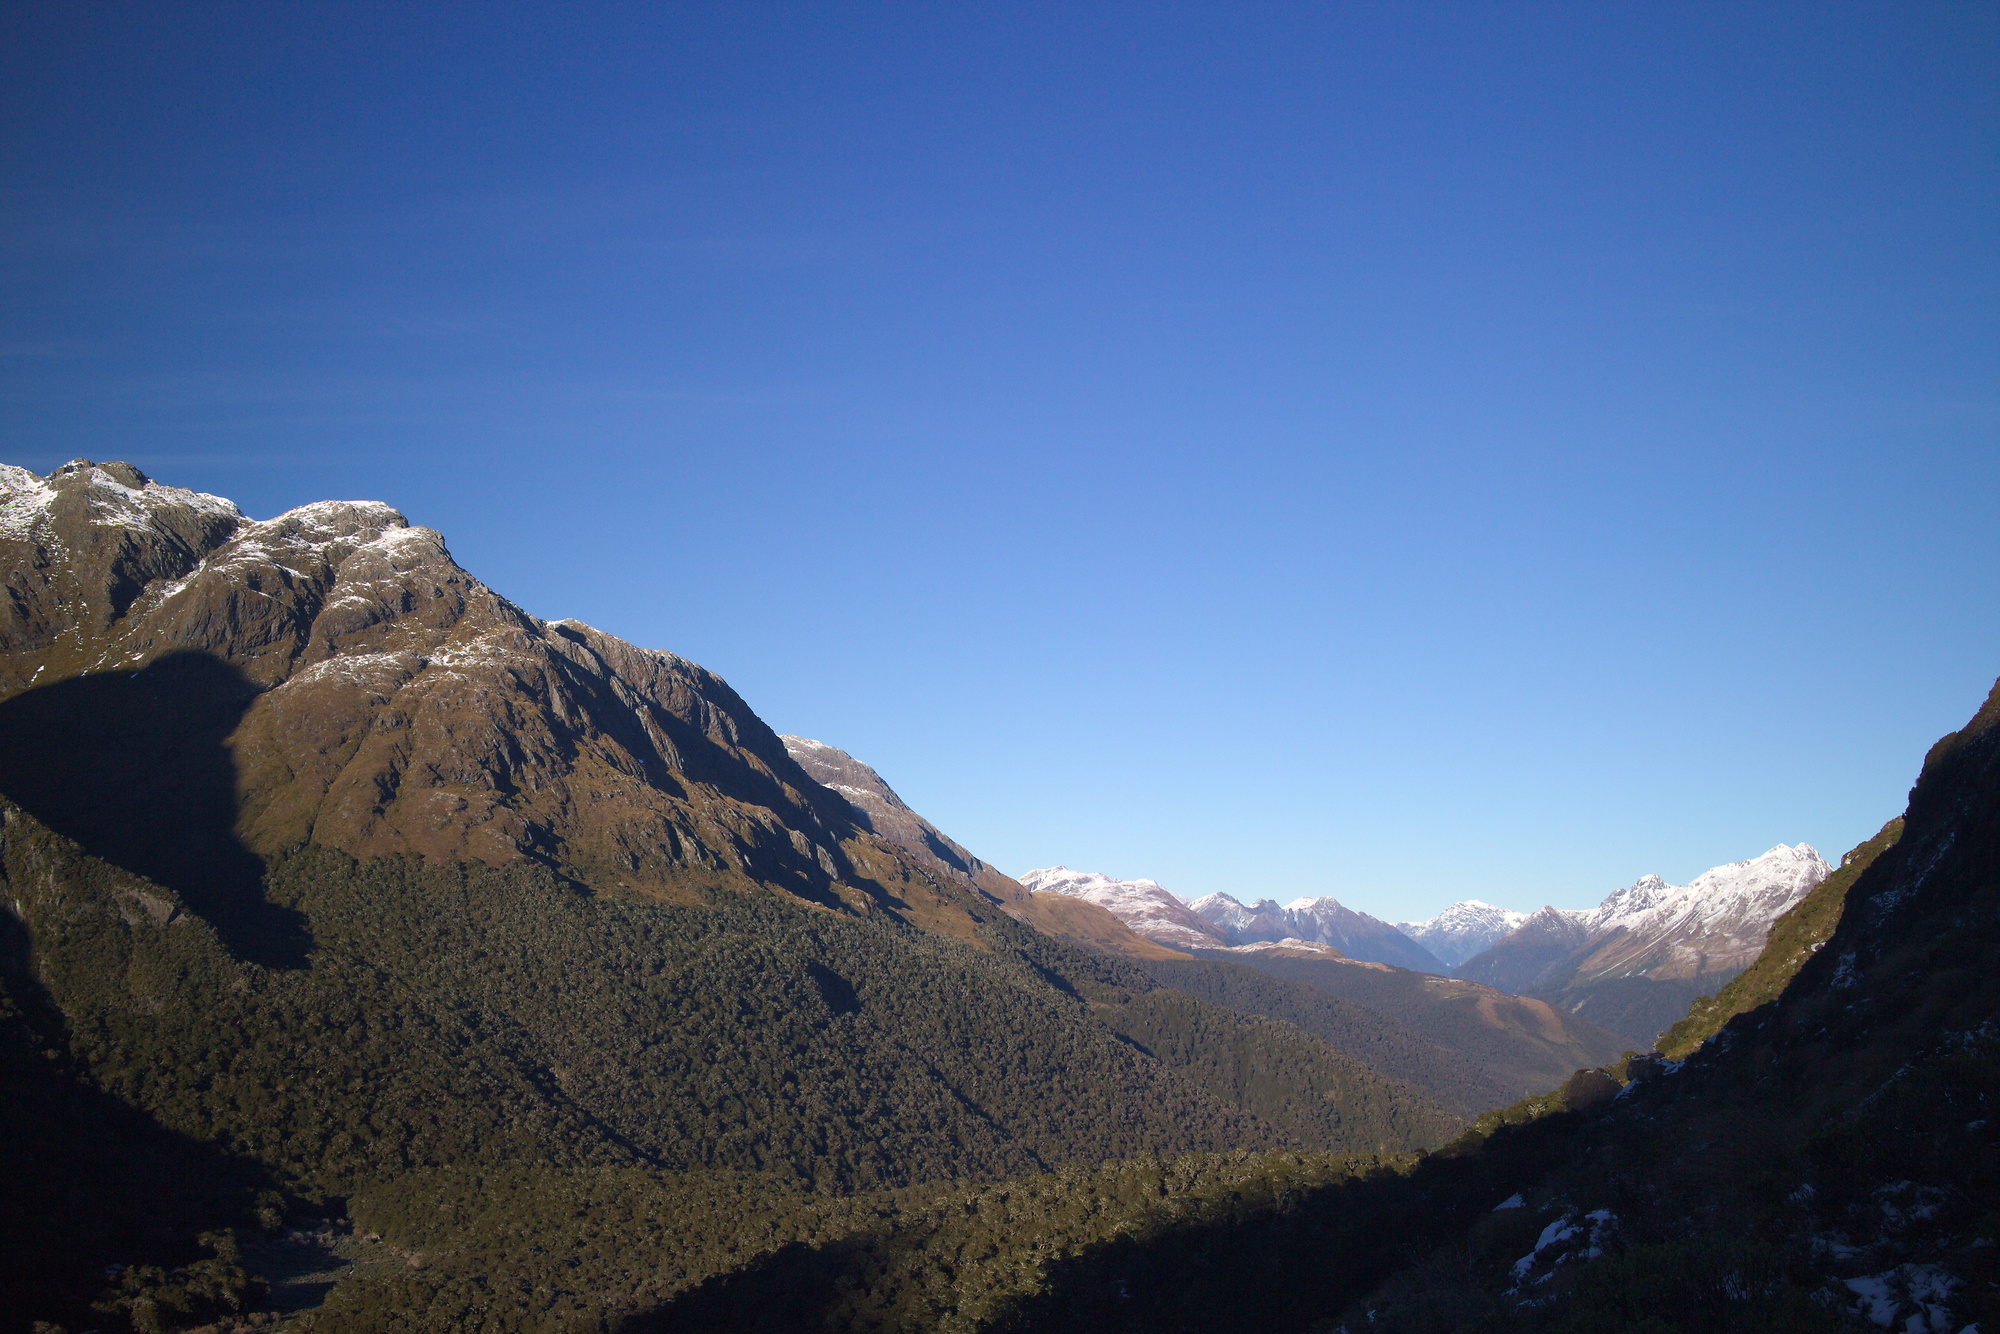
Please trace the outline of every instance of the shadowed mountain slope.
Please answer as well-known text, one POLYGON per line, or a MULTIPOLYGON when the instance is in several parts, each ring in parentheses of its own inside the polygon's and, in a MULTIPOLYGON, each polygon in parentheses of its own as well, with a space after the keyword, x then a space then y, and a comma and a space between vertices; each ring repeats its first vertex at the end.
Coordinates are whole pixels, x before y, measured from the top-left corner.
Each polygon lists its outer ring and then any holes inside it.
POLYGON ((1547 906, 1533 913, 1488 948, 1453 969, 1452 976, 1514 994, 1524 993, 1544 974, 1561 966, 1590 933, 1582 920, 1584 915, 1547 906))
MULTIPOLYGON (((1306 983, 1278 978, 1244 963, 1203 960, 1147 962, 1144 970, 1161 983, 1226 1008, 1288 1022, 1384 1074, 1424 1089, 1444 1107, 1468 1119, 1542 1088, 1539 1082, 1504 1077, 1505 1061, 1495 1062, 1489 1049, 1479 1059, 1420 1035, 1412 1028, 1368 1006, 1306 983)), ((1483 1044, 1490 1049, 1502 1043, 1483 1044)))

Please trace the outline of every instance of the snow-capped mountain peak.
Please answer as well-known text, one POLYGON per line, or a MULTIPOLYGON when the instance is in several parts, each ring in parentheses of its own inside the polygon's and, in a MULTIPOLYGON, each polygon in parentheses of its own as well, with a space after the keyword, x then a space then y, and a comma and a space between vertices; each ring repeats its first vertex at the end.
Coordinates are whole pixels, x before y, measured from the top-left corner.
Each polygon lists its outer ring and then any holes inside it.
POLYGON ((1453 967, 1480 953, 1528 919, 1528 914, 1496 906, 1477 899, 1469 899, 1452 904, 1424 922, 1404 922, 1396 924, 1399 930, 1428 949, 1447 965, 1453 967))
POLYGON ((1032 892, 1060 894, 1085 900, 1108 910, 1137 934, 1176 948, 1215 948, 1228 944, 1228 940, 1172 893, 1150 879, 1120 880, 1098 872, 1083 872, 1059 865, 1027 872, 1017 880, 1032 892))
POLYGON ((1780 844, 1760 856, 1712 868, 1683 886, 1672 886, 1656 875, 1646 875, 1629 887, 1612 892, 1585 920, 1592 932, 1622 929, 1648 935, 1669 927, 1707 931, 1757 919, 1766 924, 1826 877, 1834 869, 1807 843, 1792 847, 1780 844))

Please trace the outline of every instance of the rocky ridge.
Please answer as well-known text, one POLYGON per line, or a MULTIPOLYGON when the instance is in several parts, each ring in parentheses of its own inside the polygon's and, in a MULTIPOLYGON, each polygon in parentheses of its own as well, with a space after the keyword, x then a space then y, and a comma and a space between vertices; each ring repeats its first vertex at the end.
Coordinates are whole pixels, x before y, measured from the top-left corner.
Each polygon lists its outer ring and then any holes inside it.
POLYGON ((869 831, 900 846, 932 873, 998 901, 1006 912, 1049 934, 1134 958, 1163 959, 1187 957, 1129 929, 1116 915, 1084 897, 1057 893, 1036 894, 970 853, 909 807, 874 769, 840 749, 813 739, 784 734, 781 738, 788 752, 809 776, 837 794, 854 808, 857 817, 869 831))

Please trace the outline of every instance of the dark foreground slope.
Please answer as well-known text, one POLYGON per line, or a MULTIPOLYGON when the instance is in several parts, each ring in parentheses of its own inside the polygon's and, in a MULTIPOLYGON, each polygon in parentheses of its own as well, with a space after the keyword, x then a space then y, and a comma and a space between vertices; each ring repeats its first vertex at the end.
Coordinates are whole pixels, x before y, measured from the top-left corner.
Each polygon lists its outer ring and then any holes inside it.
POLYGON ((841 1241, 794 1247, 701 1286, 634 1330, 1112 1331, 1365 1330, 1400 1334, 1775 1331, 1954 1330, 2000 1327, 2000 970, 2000 687, 1975 719, 1929 753, 1900 833, 1850 879, 1838 925, 1774 998, 1738 1014, 1680 1066, 1649 1058, 1575 1075, 1558 1090, 1489 1116, 1449 1148, 1420 1159, 1367 1162, 1315 1156, 1141 1165, 949 1196, 884 1202, 873 1225, 841 1241))

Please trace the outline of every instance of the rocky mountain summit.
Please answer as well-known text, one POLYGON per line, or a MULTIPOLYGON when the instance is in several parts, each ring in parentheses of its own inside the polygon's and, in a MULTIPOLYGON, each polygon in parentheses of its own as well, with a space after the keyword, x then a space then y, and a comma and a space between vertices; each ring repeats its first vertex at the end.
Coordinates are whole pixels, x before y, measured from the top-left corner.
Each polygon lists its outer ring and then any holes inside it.
POLYGON ((1652 874, 1608 895, 1596 909, 1578 912, 1545 907, 1453 972, 1455 976, 1550 1001, 1650 1047, 1655 1035, 1684 1015, 1695 997, 1712 994, 1748 966, 1763 948, 1771 924, 1834 871, 1813 847, 1776 845, 1762 855, 1710 869, 1684 886, 1673 886, 1652 874))
POLYGON ((1424 922, 1400 922, 1395 924, 1402 933, 1423 946, 1446 965, 1454 968, 1491 947, 1495 942, 1527 920, 1528 914, 1495 906, 1476 899, 1456 902, 1424 922))
POLYGON ((362 858, 399 854, 500 866, 526 856, 596 889, 686 900, 724 882, 765 884, 804 898, 959 932, 998 903, 993 893, 972 894, 864 825, 848 802, 806 776, 778 738, 719 677, 671 653, 642 649, 577 622, 534 618, 459 568, 439 535, 378 502, 318 502, 257 522, 223 499, 159 484, 128 464, 75 461, 42 478, 20 467, 0 467, 0 547, 9 595, 0 608, 0 708, 8 711, 0 761, 17 779, 14 797, 53 828, 157 881, 203 895, 205 868, 232 867, 239 882, 256 860, 308 841, 362 858))

